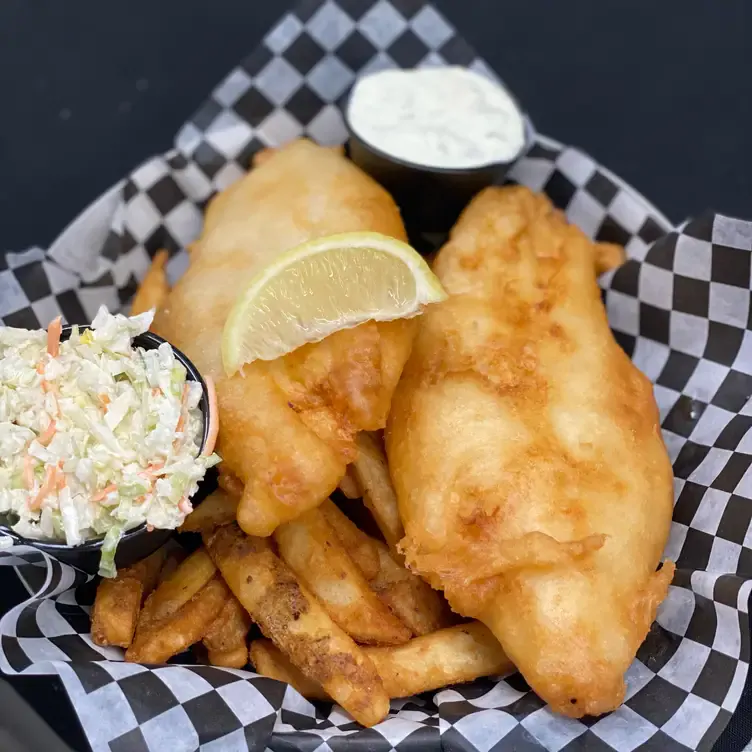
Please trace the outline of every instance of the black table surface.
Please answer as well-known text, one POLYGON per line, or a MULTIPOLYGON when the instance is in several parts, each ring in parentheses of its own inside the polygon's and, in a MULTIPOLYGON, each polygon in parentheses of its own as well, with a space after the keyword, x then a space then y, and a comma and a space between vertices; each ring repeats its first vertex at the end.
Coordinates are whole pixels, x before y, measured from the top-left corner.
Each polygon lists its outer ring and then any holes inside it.
MULTIPOLYGON (((710 207, 739 217, 752 218, 752 97, 748 96, 752 66, 752 6, 745 0, 568 0, 435 0, 435 5, 445 13, 518 95, 540 131, 584 150, 638 188, 674 221, 710 207)), ((131 0, 127 3, 90 0, 4 0, 0 4, 0 250, 48 244, 81 209, 143 159, 168 148, 177 129, 227 71, 253 47, 278 16, 294 4, 288 0, 131 0)), ((86 745, 56 682, 38 679, 13 683, 75 750, 86 745)), ((54 749, 44 738, 26 740, 29 749, 54 749)))

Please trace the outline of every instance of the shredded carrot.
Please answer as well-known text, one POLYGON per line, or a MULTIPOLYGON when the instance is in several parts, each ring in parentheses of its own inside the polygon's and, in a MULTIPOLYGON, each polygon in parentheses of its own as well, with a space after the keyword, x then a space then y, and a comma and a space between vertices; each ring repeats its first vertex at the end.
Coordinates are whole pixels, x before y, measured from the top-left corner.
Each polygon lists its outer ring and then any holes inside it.
POLYGON ((32 489, 34 484, 33 463, 33 459, 30 454, 25 454, 23 462, 23 476, 24 484, 27 489, 32 489))
POLYGON ((57 477, 56 486, 57 490, 61 490, 67 486, 67 479, 65 474, 63 470, 63 465, 62 461, 58 461, 57 470, 57 477))
POLYGON ((146 528, 148 532, 152 532, 154 530, 154 526, 150 524, 147 524, 146 528))
POLYGON ((48 446, 54 436, 56 432, 56 424, 54 420, 51 420, 46 429, 37 437, 37 441, 44 446, 48 446))
POLYGON ((136 498, 134 501, 135 504, 139 505, 143 504, 146 500, 146 496, 142 494, 142 496, 136 498))
POLYGON ((108 395, 104 393, 98 395, 100 402, 105 409, 105 411, 111 401, 108 395))
POLYGON ((53 357, 59 356, 60 339, 62 331, 62 320, 61 316, 57 316, 49 325, 47 331, 47 352, 53 357))
POLYGON ((99 502, 103 500, 111 493, 117 490, 117 486, 113 484, 110 484, 92 496, 91 501, 94 502, 99 502))
POLYGON ((203 449, 202 454, 209 455, 213 452, 217 440, 219 427, 217 401, 215 386, 212 378, 207 376, 205 382, 207 390, 208 402, 208 412, 209 426, 207 434, 207 438, 203 449))
POLYGON ((44 364, 40 362, 36 367, 36 373, 40 375, 44 375, 45 369, 44 364))
POLYGON ((183 431, 185 424, 185 418, 184 414, 181 413, 175 429, 177 433, 179 433, 183 431))
POLYGON ((30 503, 30 509, 34 511, 40 509, 45 498, 55 489, 57 482, 57 467, 48 465, 46 468, 45 479, 37 495, 30 503))
POLYGON ((156 387, 152 388, 151 393, 153 397, 160 396, 164 393, 162 391, 160 387, 156 387))
POLYGON ((190 502, 186 497, 183 497, 178 504, 178 508, 182 513, 187 515, 191 513, 193 510, 192 504, 190 502))

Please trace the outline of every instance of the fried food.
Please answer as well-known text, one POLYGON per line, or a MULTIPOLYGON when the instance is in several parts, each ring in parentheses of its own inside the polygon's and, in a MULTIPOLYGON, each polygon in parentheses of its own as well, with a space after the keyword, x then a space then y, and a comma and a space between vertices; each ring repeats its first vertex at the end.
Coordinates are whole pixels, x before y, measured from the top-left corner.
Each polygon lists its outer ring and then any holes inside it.
POLYGON ((235 597, 231 596, 204 636, 203 643, 207 650, 210 664, 217 666, 240 668, 246 665, 248 658, 248 649, 246 640, 251 624, 250 616, 235 597))
POLYGON ((163 305, 169 295, 170 289, 166 273, 166 264, 170 257, 166 250, 159 250, 155 255, 149 268, 134 297, 131 307, 130 315, 134 316, 153 309, 159 310, 163 305))
POLYGON ((385 443, 406 535, 401 544, 408 563, 443 591, 455 611, 486 623, 532 688, 557 711, 570 716, 596 715, 616 708, 624 699, 624 674, 646 634, 673 575, 672 563, 656 571, 668 535, 672 512, 672 468, 660 433, 659 416, 651 386, 613 339, 595 279, 601 251, 542 197, 521 187, 485 189, 464 211, 433 267, 451 297, 423 315, 413 351, 393 401, 385 443))
POLYGON ((204 548, 199 548, 178 565, 174 572, 162 581, 159 586, 149 597, 146 602, 139 618, 138 629, 145 629, 149 624, 163 620, 176 612, 200 591, 214 576, 217 570, 211 558, 204 548))
POLYGON ((268 539, 246 536, 235 524, 218 528, 205 538, 206 547, 233 593, 265 634, 275 643, 306 676, 322 685, 330 696, 363 725, 372 726, 385 718, 389 708, 388 697, 372 663, 348 635, 337 626, 307 589, 299 583, 292 571, 273 552, 268 539))
POLYGON ((358 455, 352 466, 355 478, 362 491, 362 498, 365 505, 371 513, 382 535, 392 551, 397 552, 397 547, 404 534, 404 528, 400 517, 398 504, 391 480, 386 457, 380 439, 377 435, 363 432, 357 437, 358 455))
POLYGON ((417 575, 406 569, 385 544, 365 534, 328 499, 319 509, 367 580, 369 585, 381 600, 415 636, 425 635, 449 624, 448 608, 442 597, 417 575))
POLYGON ((116 646, 127 648, 132 642, 137 623, 138 615, 144 600, 156 585, 160 570, 165 559, 165 549, 160 548, 148 557, 128 568, 119 570, 116 578, 102 578, 98 586, 92 613, 91 630, 92 641, 101 646, 116 646))
POLYGON ((379 575, 380 564, 380 558, 376 541, 359 529, 331 500, 326 500, 318 509, 325 518, 352 559, 369 582, 379 575))
POLYGON ((144 624, 140 622, 135 638, 125 654, 125 661, 150 664, 163 663, 202 639, 231 596, 230 592, 222 578, 216 575, 177 610, 159 621, 150 621, 144 624))
POLYGON ((288 249, 310 239, 348 231, 373 230, 402 240, 406 237, 398 209, 388 193, 339 153, 302 139, 285 146, 212 201, 207 212, 202 236, 193 246, 190 265, 154 322, 155 330, 186 353, 203 374, 215 380, 220 416, 218 451, 226 469, 239 478, 245 488, 236 516, 247 534, 269 536, 278 525, 321 503, 337 486, 347 466, 356 456, 355 437, 360 430, 375 430, 384 427, 391 397, 412 344, 415 321, 371 322, 332 335, 271 362, 254 362, 232 377, 225 376, 219 347, 225 320, 239 292, 262 267, 288 249))
MULTIPOLYGON (((458 683, 472 681, 480 677, 509 673, 514 667, 491 632, 480 622, 471 622, 464 625, 447 628, 412 640, 402 646, 365 648, 365 652, 375 665, 390 698, 406 697, 458 683)), ((321 700, 328 698, 323 688, 302 675, 288 659, 268 640, 256 640, 251 643, 250 658, 258 673, 288 683, 306 698, 321 700)))
POLYGON ((282 682, 291 686, 300 694, 308 699, 323 701, 331 701, 330 697, 320 684, 304 675, 272 641, 267 639, 258 639, 251 642, 249 650, 249 658, 254 667, 256 673, 282 682))
POLYGON ((351 465, 349 465, 345 474, 340 480, 339 485, 339 489, 348 499, 356 499, 361 498, 361 490, 354 476, 354 472, 351 465))
POLYGON ((239 497, 232 495, 220 487, 209 495, 199 504, 195 506, 193 510, 185 519, 178 531, 182 532, 209 532, 215 528, 235 521, 239 497))
POLYGON ((407 626, 399 620, 370 587, 364 575, 356 565, 322 513, 316 508, 305 513, 295 520, 284 524, 275 531, 274 537, 281 557, 319 601, 335 623, 359 644, 398 645, 406 642, 413 636, 407 626))
POLYGON ((187 553, 182 547, 176 546, 171 546, 167 552, 166 557, 158 576, 157 584, 158 586, 171 577, 178 567, 187 557, 187 553))

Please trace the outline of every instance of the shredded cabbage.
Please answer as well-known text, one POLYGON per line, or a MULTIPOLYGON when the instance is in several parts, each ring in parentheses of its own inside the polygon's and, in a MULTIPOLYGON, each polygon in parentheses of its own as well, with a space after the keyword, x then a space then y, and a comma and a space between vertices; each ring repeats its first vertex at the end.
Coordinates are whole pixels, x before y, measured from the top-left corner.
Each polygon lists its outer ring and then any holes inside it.
POLYGON ((82 332, 75 327, 69 340, 61 343, 57 358, 48 354, 46 332, 0 327, 0 511, 18 518, 12 529, 27 538, 61 540, 72 546, 104 534, 101 569, 104 576, 114 576, 114 556, 122 533, 144 523, 155 528, 174 529, 182 523, 189 505, 180 502, 193 496, 207 469, 220 461, 216 455, 204 456, 199 453, 204 424, 199 408, 201 385, 186 380, 186 372, 167 343, 152 351, 132 347, 132 338, 146 331, 153 320, 150 312, 132 318, 111 314, 102 306, 89 329, 82 332))

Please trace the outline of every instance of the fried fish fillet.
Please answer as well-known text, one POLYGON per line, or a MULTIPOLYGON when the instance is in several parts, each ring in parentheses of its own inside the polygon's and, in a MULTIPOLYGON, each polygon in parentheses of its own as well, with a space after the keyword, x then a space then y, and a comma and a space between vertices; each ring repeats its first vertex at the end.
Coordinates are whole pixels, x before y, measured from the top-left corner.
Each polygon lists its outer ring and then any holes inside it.
POLYGON ((244 483, 244 493, 238 507, 238 523, 250 535, 268 536, 279 525, 318 504, 334 490, 357 452, 353 439, 360 430, 374 430, 384 426, 394 388, 410 349, 414 327, 413 321, 368 322, 353 329, 341 331, 272 362, 255 362, 230 379, 224 375, 219 345, 225 320, 239 292, 262 267, 286 250, 311 239, 348 231, 375 231, 403 240, 407 239, 397 207, 387 192, 336 151, 300 139, 271 154, 262 164, 210 202, 201 239, 191 246, 191 263, 154 322, 154 329, 188 355, 202 373, 215 379, 220 416, 218 447, 224 467, 244 483))
POLYGON ((625 672, 647 632, 672 579, 673 563, 656 570, 668 535, 672 512, 672 470, 661 435, 652 387, 616 343, 610 331, 596 282, 596 269, 604 265, 604 250, 567 223, 545 197, 515 186, 485 189, 465 210, 435 262, 435 270, 451 298, 423 314, 412 353, 393 400, 386 439, 390 467, 406 532, 401 545, 408 562, 445 593, 455 611, 486 623, 533 689, 558 712, 575 717, 609 711, 623 702, 625 672))

